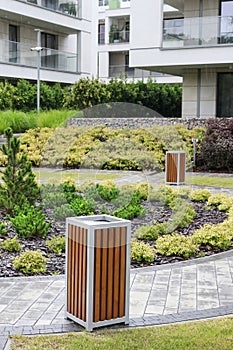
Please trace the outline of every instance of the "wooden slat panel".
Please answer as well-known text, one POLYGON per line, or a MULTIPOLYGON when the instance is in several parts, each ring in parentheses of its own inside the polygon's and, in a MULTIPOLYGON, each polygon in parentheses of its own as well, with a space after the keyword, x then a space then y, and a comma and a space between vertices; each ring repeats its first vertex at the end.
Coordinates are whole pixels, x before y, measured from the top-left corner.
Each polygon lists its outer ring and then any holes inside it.
POLYGON ((94 253, 95 251, 94 258, 94 310, 93 314, 94 322, 98 322, 100 319, 100 304, 101 278, 101 230, 96 230, 95 233, 95 246, 94 253))
POLYGON ((119 313, 119 309, 118 305, 119 299, 119 279, 120 255, 120 228, 116 228, 115 231, 115 239, 114 258, 114 283, 113 302, 113 318, 117 318, 119 313))
POLYGON ((181 182, 185 182, 185 169, 186 171, 185 166, 185 153, 181 153, 180 156, 180 177, 179 181, 181 182))
POLYGON ((75 273, 74 269, 75 263, 75 255, 74 238, 75 232, 74 227, 72 224, 71 233, 71 312, 73 315, 74 311, 74 279, 75 273))
POLYGON ((167 154, 167 180, 165 181, 170 182, 177 182, 177 168, 178 158, 178 154, 177 154, 171 153, 173 154, 167 154))
POLYGON ((119 304, 119 317, 123 317, 125 314, 125 287, 126 267, 126 227, 122 227, 124 228, 121 228, 121 237, 120 256, 120 277, 119 304))
POLYGON ((86 229, 82 229, 83 241, 83 251, 82 270, 82 313, 81 311, 82 316, 81 317, 83 321, 86 321, 86 292, 87 268, 87 234, 86 229))
POLYGON ((102 235, 102 240, 101 251, 102 255, 101 268, 101 301, 100 320, 102 321, 106 319, 107 315, 107 245, 108 241, 107 239, 108 231, 107 229, 103 229, 101 233, 102 235))
POLYGON ((107 262, 108 267, 107 269, 108 273, 107 280, 108 284, 107 297, 107 320, 109 320, 113 318, 113 278, 114 258, 114 235, 115 233, 113 228, 110 228, 108 231, 108 264, 107 262))
POLYGON ((74 309, 73 313, 77 318, 78 314, 78 296, 78 267, 79 245, 78 247, 79 241, 79 228, 75 226, 74 231, 73 243, 74 247, 74 256, 75 256, 73 269, 74 287, 74 309))
POLYGON ((82 248, 83 242, 83 238, 80 227, 79 229, 79 245, 78 243, 79 249, 78 267, 77 269, 78 273, 78 281, 77 279, 78 287, 78 296, 77 294, 78 302, 78 318, 80 318, 81 320, 82 314, 82 307, 81 309, 82 301, 82 272, 83 274, 82 268, 83 250, 83 246, 82 248))

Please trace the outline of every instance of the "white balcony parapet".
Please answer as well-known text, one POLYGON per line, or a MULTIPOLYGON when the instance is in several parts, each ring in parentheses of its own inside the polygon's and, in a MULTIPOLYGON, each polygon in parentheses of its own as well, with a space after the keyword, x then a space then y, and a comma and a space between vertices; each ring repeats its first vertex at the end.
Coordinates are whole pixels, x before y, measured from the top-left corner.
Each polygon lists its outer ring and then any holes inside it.
POLYGON ((233 17, 229 16, 225 17, 217 16, 210 16, 206 17, 198 17, 178 19, 165 19, 163 22, 163 35, 162 48, 174 48, 196 46, 211 46, 227 44, 233 44, 233 17))
POLYGON ((98 0, 99 8, 100 9, 106 9, 113 10, 122 8, 126 8, 130 7, 130 0, 98 0))
POLYGON ((45 8, 52 11, 58 12, 74 17, 80 17, 81 0, 53 0, 48 1, 44 0, 17 0, 15 1, 25 2, 25 3, 40 7, 45 8))
MULTIPOLYGON (((0 40, 0 63, 4 63, 36 68, 37 66, 37 52, 31 50, 31 45, 12 41, 4 40, 0 40)), ((46 69, 65 72, 78 73, 78 55, 75 53, 66 52, 43 47, 41 53, 41 68, 46 69)))

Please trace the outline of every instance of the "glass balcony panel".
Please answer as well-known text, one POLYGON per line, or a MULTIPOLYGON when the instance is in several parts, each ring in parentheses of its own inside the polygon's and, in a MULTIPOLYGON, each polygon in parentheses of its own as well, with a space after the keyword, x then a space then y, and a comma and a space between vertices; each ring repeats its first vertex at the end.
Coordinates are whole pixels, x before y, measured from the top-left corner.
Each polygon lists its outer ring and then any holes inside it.
POLYGON ((164 20, 163 33, 163 44, 162 44, 164 48, 172 48, 190 46, 203 46, 223 44, 229 44, 233 43, 233 17, 219 17, 211 16, 209 17, 200 17, 177 19, 172 19, 164 20))
POLYGON ((130 32, 129 30, 125 30, 119 31, 121 30, 117 30, 115 31, 110 31, 109 34, 109 43, 114 44, 118 43, 129 42, 130 36, 130 32))
POLYGON ((123 77, 141 79, 145 78, 154 77, 165 76, 165 74, 140 69, 127 66, 128 65, 110 65, 109 68, 109 77, 112 78, 118 78, 123 77))
MULTIPOLYGON (((21 43, 17 42, 13 42, 6 40, 2 40, 4 41, 0 41, 0 49, 1 47, 0 56, 0 62, 7 63, 11 63, 16 65, 20 65, 28 67, 37 67, 37 51, 31 51, 31 45, 21 43)), ((41 68, 59 71, 69 72, 76 73, 78 72, 77 65, 78 67, 78 58, 77 54, 73 53, 56 50, 45 48, 41 52, 41 68)))
POLYGON ((68 15, 76 17, 80 17, 80 12, 81 0, 17 0, 15 1, 25 2, 36 5, 39 7, 43 7, 53 11, 60 12, 61 12, 68 15))

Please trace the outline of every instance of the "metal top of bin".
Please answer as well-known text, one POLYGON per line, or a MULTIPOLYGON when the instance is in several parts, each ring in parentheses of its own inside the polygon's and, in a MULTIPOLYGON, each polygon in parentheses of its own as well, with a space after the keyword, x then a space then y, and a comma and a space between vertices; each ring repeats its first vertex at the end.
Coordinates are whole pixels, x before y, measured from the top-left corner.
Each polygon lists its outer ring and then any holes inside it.
POLYGON ((98 228, 101 224, 101 227, 122 226, 125 226, 131 223, 129 222, 131 221, 123 219, 108 215, 93 215, 91 216, 86 216, 70 217, 66 219, 67 224, 73 224, 79 226, 85 226, 98 228))

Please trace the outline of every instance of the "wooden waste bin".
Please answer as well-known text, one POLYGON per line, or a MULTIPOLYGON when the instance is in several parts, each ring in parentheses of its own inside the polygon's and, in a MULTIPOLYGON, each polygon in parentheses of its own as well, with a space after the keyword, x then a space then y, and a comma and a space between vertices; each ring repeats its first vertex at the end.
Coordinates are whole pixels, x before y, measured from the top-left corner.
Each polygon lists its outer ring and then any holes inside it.
POLYGON ((66 223, 66 317, 76 322, 91 332, 94 328, 119 323, 129 324, 129 289, 130 267, 130 243, 131 225, 130 221, 106 215, 97 215, 93 216, 87 216, 67 218, 66 223))
POLYGON ((186 158, 186 152, 180 151, 167 151, 166 154, 165 175, 165 183, 168 184, 177 184, 175 185, 185 184, 185 178, 186 158))

